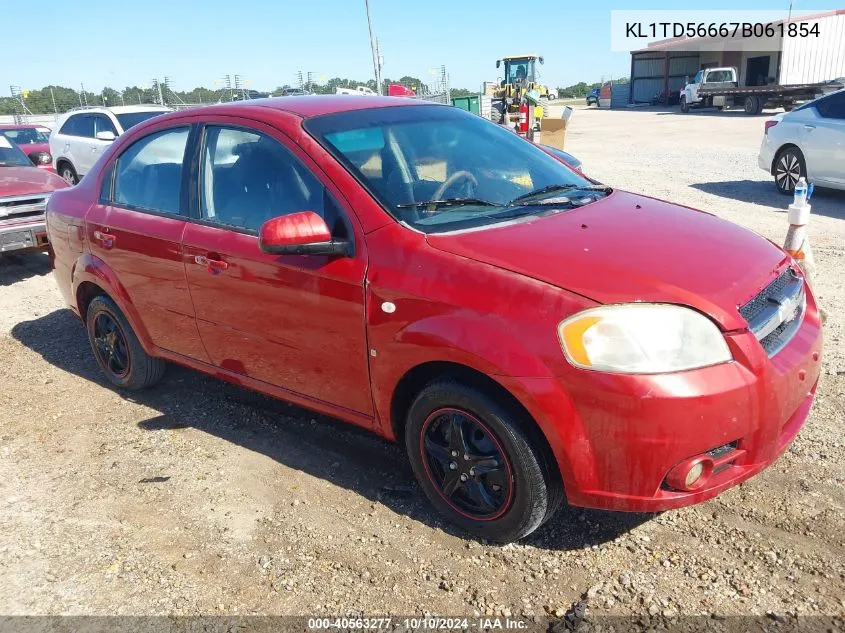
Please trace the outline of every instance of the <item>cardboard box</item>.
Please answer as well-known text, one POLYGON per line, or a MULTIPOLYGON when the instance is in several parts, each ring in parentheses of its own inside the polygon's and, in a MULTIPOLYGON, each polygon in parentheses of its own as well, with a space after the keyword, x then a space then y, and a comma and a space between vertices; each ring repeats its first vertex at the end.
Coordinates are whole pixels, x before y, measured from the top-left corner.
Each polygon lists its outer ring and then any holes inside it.
POLYGON ((569 122, 567 119, 545 118, 542 123, 540 143, 562 150, 564 149, 566 130, 569 122))

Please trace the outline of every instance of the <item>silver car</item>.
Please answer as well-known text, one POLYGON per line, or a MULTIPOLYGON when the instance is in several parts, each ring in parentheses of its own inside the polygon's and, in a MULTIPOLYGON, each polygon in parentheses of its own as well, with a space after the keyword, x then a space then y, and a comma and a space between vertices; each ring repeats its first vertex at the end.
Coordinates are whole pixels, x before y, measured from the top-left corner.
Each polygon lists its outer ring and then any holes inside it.
POLYGON ((782 193, 791 195, 800 177, 819 186, 845 190, 845 88, 807 103, 789 113, 780 114, 765 122, 765 131, 758 158, 758 165, 773 176, 776 185, 782 193))

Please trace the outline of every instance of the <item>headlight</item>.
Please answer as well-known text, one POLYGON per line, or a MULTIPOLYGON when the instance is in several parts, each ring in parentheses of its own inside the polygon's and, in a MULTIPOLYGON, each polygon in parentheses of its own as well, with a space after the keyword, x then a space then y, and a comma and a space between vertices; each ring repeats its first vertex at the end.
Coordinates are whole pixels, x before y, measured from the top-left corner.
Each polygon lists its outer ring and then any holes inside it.
POLYGON ((645 374, 673 372, 702 367, 730 361, 732 357, 724 338, 715 324, 706 317, 691 309, 668 304, 636 303, 604 306, 583 311, 561 322, 558 327, 559 338, 564 353, 569 362, 580 368, 616 373, 645 374))
POLYGON ((50 154, 48 153, 42 153, 39 157, 39 162, 42 164, 47 164, 52 162, 52 158, 50 154))

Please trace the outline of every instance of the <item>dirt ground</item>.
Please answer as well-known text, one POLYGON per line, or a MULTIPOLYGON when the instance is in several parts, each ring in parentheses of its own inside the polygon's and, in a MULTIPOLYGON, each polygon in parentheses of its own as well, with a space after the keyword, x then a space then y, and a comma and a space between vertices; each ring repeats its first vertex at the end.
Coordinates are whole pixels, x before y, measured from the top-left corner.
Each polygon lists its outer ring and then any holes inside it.
MULTIPOLYGON (((108 388, 96 369, 83 329, 63 306, 44 255, 0 259, 0 614, 414 614, 559 616, 586 595, 591 614, 845 615, 845 340, 845 194, 816 191, 810 228, 818 267, 816 289, 828 313, 824 372, 811 418, 791 448, 767 472, 705 504, 655 516, 614 514, 566 508, 552 523, 523 542, 502 547, 469 540, 440 520, 416 487, 401 450, 363 432, 178 367, 170 367, 161 386, 138 395, 125 395, 108 388)), ((755 162, 765 118, 713 111, 685 115, 658 110, 600 111, 576 110, 565 148, 581 159, 588 174, 613 186, 709 210, 782 243, 786 231, 785 199, 755 162)))

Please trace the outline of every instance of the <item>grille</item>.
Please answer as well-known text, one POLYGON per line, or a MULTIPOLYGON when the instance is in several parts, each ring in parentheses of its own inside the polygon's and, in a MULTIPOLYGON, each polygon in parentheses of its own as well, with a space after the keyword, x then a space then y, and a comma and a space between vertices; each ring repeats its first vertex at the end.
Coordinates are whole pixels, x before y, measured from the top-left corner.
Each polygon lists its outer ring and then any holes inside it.
POLYGON ((44 215, 48 195, 30 195, 26 196, 4 198, 0 198, 0 220, 8 218, 19 218, 44 215))
POLYGON ((769 303, 769 297, 781 295, 785 287, 797 276, 791 268, 787 269, 750 301, 739 309, 740 314, 749 324, 766 308, 769 303))
POLYGON ((806 299, 803 280, 792 268, 788 268, 750 301, 739 308, 739 312, 748 323, 750 329, 760 342, 769 357, 778 353, 792 338, 802 322, 806 304, 806 299))
POLYGON ((714 459, 716 459, 731 452, 735 449, 739 442, 735 441, 730 443, 720 446, 709 451, 707 451, 707 455, 714 459))

